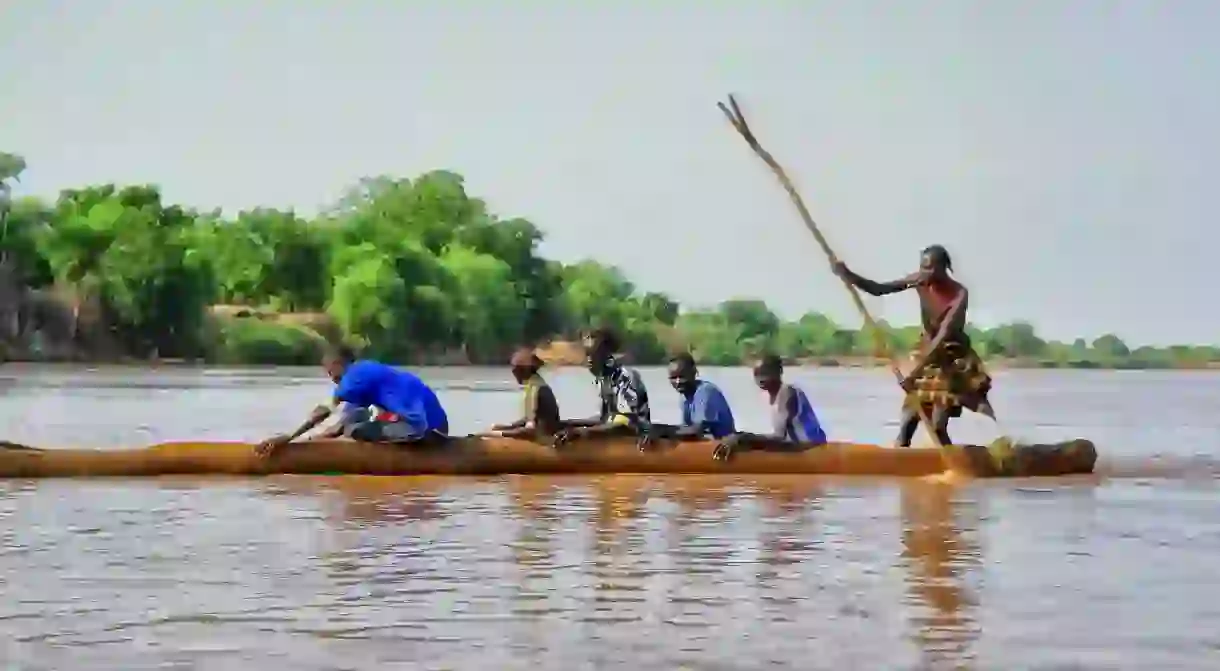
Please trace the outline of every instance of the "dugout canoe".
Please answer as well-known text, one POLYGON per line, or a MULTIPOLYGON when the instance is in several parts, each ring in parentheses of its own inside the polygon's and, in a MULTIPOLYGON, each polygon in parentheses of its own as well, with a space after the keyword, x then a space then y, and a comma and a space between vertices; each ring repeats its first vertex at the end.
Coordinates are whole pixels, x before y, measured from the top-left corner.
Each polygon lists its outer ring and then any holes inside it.
MULTIPOLYGON (((795 453, 740 452, 727 462, 712 459, 715 443, 708 441, 659 445, 654 451, 640 453, 633 441, 620 439, 577 441, 560 450, 528 441, 500 438, 462 437, 442 447, 409 447, 338 440, 308 441, 292 445, 267 459, 256 456, 253 444, 236 442, 176 442, 128 450, 39 449, 10 444, 0 448, 0 478, 38 478, 124 476, 129 477, 190 474, 255 476, 279 474, 443 475, 671 473, 806 474, 918 477, 944 473, 947 469, 941 451, 935 448, 890 448, 867 444, 833 443, 795 453)), ((1080 439, 1060 443, 1017 446, 952 446, 946 449, 954 472, 973 477, 1018 477, 1091 474, 1098 458, 1093 443, 1080 439)))

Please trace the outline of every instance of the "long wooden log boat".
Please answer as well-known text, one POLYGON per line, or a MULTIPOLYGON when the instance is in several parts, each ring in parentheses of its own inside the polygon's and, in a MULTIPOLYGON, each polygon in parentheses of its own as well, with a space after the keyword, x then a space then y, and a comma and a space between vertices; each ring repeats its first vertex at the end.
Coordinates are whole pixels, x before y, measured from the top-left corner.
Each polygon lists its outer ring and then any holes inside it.
POLYGON ((971 477, 1022 477, 1091 474, 1097 461, 1097 450, 1091 441, 1080 439, 1060 443, 1011 446, 950 446, 945 449, 951 468, 939 448, 891 448, 865 444, 833 443, 797 452, 741 451, 725 462, 713 459, 714 441, 662 444, 652 451, 640 452, 633 441, 621 439, 585 440, 572 443, 561 450, 520 439, 458 437, 439 447, 410 447, 339 440, 304 441, 287 447, 268 458, 259 458, 252 444, 236 442, 175 442, 128 450, 38 449, 12 444, 0 447, 0 478, 127 477, 191 474, 256 476, 278 474, 447 475, 669 473, 806 474, 918 477, 952 472, 971 477))

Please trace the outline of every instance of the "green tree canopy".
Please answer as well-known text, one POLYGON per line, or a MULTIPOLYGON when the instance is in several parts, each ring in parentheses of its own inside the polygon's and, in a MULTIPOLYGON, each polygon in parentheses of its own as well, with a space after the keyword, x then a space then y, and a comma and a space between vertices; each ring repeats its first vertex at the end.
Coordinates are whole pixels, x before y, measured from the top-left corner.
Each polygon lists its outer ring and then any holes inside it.
MULTIPOLYGON (((52 285, 99 305, 109 330, 132 355, 207 356, 226 362, 298 362, 315 357, 322 331, 367 346, 371 355, 398 361, 461 360, 499 362, 515 346, 571 338, 591 326, 618 329, 638 362, 662 362, 666 353, 689 348, 704 364, 738 364, 769 351, 797 360, 869 359, 885 351, 903 356, 920 342, 920 327, 881 323, 876 334, 813 312, 786 321, 759 298, 736 297, 706 309, 689 309, 664 293, 638 289, 619 269, 589 259, 567 264, 541 257, 542 231, 525 217, 497 217, 483 200, 470 194, 461 175, 440 169, 412 178, 381 176, 360 180, 315 217, 284 209, 254 208, 228 216, 219 210, 199 211, 165 202, 158 186, 101 184, 63 190, 53 202, 25 197, 11 198, 1 249, 15 261, 20 280, 33 287, 52 285)), ((1220 348, 1195 346, 1131 347, 1113 333, 1069 343, 1044 340, 1029 323, 1018 322, 968 330, 981 355, 1046 366, 1111 367, 1205 366, 1220 361, 1220 348)), ((0 181, 9 189, 27 166, 20 156, 0 152, 0 181)))

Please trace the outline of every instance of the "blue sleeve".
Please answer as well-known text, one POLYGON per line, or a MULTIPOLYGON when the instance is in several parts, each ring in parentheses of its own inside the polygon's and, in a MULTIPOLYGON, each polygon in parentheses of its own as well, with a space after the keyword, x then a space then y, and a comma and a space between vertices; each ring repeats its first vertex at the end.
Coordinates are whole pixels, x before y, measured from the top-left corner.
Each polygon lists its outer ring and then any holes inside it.
POLYGON ((721 390, 717 387, 709 391, 708 417, 713 426, 718 438, 736 431, 735 421, 727 399, 721 390))
POLYGON ((715 401, 713 388, 707 384, 702 384, 697 389, 692 400, 692 410, 689 424, 693 426, 706 425, 710 423, 712 413, 715 411, 715 401))
POLYGON ((796 392, 793 389, 788 395, 784 405, 784 409, 786 416, 786 421, 790 422, 794 421, 798 418, 799 414, 800 403, 796 392))
POLYGON ((709 404, 709 411, 710 417, 718 418, 725 427, 730 427, 735 430, 735 424, 727 399, 723 393, 719 388, 715 388, 711 394, 711 398, 709 404))
POLYGON ((828 438, 824 428, 820 421, 820 419, 817 415, 816 412, 811 409, 811 420, 816 429, 816 433, 814 442, 820 445, 828 442, 828 438))

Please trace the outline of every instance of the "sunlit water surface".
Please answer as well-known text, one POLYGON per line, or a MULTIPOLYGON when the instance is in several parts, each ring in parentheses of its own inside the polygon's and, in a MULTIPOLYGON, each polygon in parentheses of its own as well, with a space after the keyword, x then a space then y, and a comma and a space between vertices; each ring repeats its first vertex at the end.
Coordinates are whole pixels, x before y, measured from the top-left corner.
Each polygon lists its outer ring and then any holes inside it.
MULTIPOLYGON (((1214 478, 1133 477, 991 483, 955 488, 927 484, 784 477, 626 476, 615 477, 154 479, 0 483, 0 660, 20 669, 920 669, 1217 669, 1220 664, 1220 503, 1214 478)), ((42 446, 110 448, 179 439, 254 439, 290 428, 329 391, 315 371, 86 370, 6 367, 0 385, 0 438, 42 446)), ((1133 472, 1155 455, 1182 463, 1210 463, 1220 451, 1220 374, 1020 371, 997 373, 996 401, 1005 431, 1029 440, 1091 437, 1107 461, 1133 472)), ((893 438, 896 395, 884 372, 821 369, 790 372, 810 393, 836 437, 883 444, 893 438)), ((515 417, 520 399, 501 370, 445 369, 421 372, 440 388, 456 431, 473 431, 515 417)), ((763 429, 766 405, 742 369, 710 369, 704 374, 726 389, 741 425, 763 429)), ((589 377, 576 369, 549 372, 566 415, 587 415, 596 409, 589 377)), ((660 371, 646 371, 659 419, 674 419, 678 411, 660 371)), ((966 417, 954 428, 958 441, 987 442, 997 431, 983 418, 966 417)))

